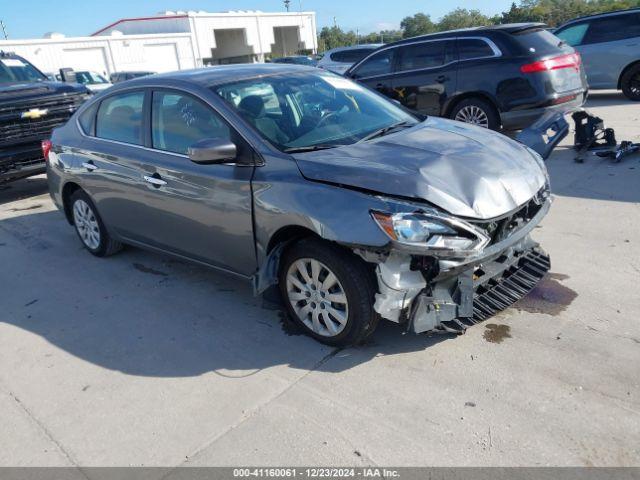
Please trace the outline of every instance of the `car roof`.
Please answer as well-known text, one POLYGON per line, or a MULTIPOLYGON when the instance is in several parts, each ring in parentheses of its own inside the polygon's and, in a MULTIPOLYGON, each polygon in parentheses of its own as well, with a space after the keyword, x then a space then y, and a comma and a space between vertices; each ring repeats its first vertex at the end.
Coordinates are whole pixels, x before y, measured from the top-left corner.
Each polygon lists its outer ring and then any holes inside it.
POLYGON ((636 12, 640 12, 640 8, 635 7, 628 9, 617 10, 606 12, 604 12, 578 17, 570 20, 557 27, 558 28, 580 21, 587 19, 593 18, 597 18, 611 16, 628 13, 636 12))
POLYGON ((527 30, 548 28, 546 24, 538 22, 525 22, 523 23, 515 23, 484 26, 472 27, 432 33, 400 40, 385 45, 385 47, 415 42, 421 40, 440 38, 446 38, 454 36, 474 36, 480 34, 494 32, 503 32, 513 34, 523 32, 527 30))
POLYGON ((353 50, 353 49, 366 48, 376 49, 384 45, 385 44, 379 43, 375 43, 371 44, 362 44, 350 46, 337 47, 329 50, 325 52, 325 54, 332 53, 340 51, 353 50))
POLYGON ((300 72, 324 72, 313 67, 291 64, 265 63, 263 64, 243 64, 223 65, 164 73, 133 79, 126 82, 127 86, 132 86, 136 85, 143 86, 150 83, 172 84, 170 82, 177 81, 190 83, 205 87, 210 87, 236 81, 245 80, 267 76, 300 72))

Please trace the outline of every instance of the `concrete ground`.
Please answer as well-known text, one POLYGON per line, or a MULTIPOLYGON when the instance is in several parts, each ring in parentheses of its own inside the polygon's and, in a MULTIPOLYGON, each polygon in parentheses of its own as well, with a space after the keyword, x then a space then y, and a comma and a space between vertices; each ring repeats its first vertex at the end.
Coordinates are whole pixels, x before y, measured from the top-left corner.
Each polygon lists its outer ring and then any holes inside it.
MULTIPOLYGON (((46 180, 40 176, 1 187, 0 200, 0 465, 168 466, 185 465, 558 465, 639 466, 640 456, 640 156, 630 157, 619 164, 595 157, 575 165, 568 138, 548 162, 556 199, 551 212, 535 234, 552 256, 552 273, 525 301, 459 336, 407 336, 390 324, 383 324, 368 347, 334 350, 282 328, 278 312, 264 309, 247 285, 211 271, 132 248, 106 260, 95 258, 83 250, 71 227, 54 208, 46 191, 46 180)), ((594 93, 588 106, 616 130, 617 138, 640 141, 640 107, 616 93, 594 93)))

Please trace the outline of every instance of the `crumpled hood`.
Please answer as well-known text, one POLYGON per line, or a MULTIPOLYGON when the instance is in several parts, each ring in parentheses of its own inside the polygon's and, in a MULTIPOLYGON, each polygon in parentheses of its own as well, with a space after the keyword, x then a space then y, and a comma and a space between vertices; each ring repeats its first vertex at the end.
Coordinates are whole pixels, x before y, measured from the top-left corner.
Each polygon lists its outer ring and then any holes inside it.
POLYGON ((530 200, 546 183, 546 173, 524 146, 496 132, 458 122, 437 118, 429 118, 418 126, 382 137, 376 140, 332 149, 294 155, 302 173, 306 178, 366 189, 384 194, 424 199, 452 214, 468 218, 485 219, 497 217, 515 209, 530 200))

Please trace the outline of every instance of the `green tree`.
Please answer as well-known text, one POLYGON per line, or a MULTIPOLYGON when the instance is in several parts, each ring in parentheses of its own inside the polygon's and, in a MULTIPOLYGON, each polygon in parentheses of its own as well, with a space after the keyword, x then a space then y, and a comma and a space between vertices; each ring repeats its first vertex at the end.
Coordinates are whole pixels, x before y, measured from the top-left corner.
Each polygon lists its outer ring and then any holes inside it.
POLYGON ((334 26, 332 27, 323 27, 319 35, 318 42, 320 51, 326 51, 337 47, 355 45, 357 42, 356 34, 352 31, 344 32, 340 27, 334 26))
POLYGON ((462 8, 457 8, 441 18, 437 25, 438 31, 443 31, 480 26, 485 26, 493 23, 488 17, 484 15, 478 10, 469 10, 462 8))
POLYGON ((429 15, 422 13, 418 13, 411 17, 405 17, 401 22, 401 28, 403 32, 403 38, 409 38, 435 32, 436 28, 429 15))

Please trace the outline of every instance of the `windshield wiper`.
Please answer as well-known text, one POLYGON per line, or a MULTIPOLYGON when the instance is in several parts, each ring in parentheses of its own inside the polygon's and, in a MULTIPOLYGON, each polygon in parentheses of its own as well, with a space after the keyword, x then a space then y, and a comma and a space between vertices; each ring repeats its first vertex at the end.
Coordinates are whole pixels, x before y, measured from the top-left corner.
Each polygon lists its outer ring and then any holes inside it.
POLYGON ((357 142, 358 143, 365 142, 385 135, 396 129, 405 127, 409 127, 414 125, 414 123, 407 121, 402 121, 397 123, 396 123, 386 127, 381 128, 367 135, 357 142))
POLYGON ((310 145, 306 146, 294 147, 287 148, 283 150, 286 153, 300 153, 305 152, 322 150, 335 148, 341 145, 327 144, 318 144, 316 145, 310 145))

